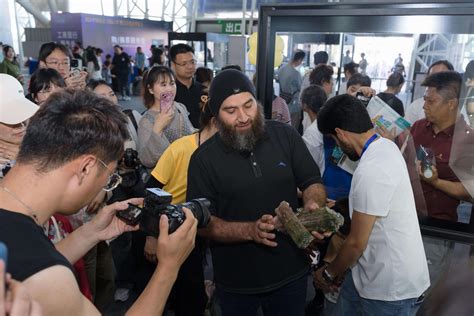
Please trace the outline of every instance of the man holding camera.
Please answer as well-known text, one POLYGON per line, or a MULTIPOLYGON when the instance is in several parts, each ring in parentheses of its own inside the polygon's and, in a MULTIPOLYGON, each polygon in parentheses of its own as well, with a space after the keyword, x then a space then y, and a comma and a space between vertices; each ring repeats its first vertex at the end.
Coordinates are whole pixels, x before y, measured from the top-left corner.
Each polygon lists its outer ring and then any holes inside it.
MULTIPOLYGON (((45 107, 41 108, 31 120, 19 152, 16 164, 0 184, 0 241, 4 242, 9 250, 8 270, 14 279, 22 281, 34 300, 40 304, 45 315, 99 315, 98 311, 80 292, 71 265, 101 240, 112 240, 123 232, 137 230, 115 217, 116 211, 127 209, 128 203, 139 204, 142 199, 133 199, 123 202, 117 202, 103 208, 93 220, 79 228, 57 244, 55 248, 46 237, 41 226, 55 213, 70 215, 89 203, 100 190, 112 191, 120 182, 120 177, 113 171, 123 151, 123 145, 128 136, 126 120, 121 111, 107 100, 85 91, 66 90, 51 97, 45 107)), ((130 315, 161 314, 168 295, 181 264, 193 248, 197 222, 190 211, 185 209, 187 219, 175 233, 168 235, 168 222, 165 216, 161 218, 157 252, 159 264, 147 287, 129 311, 130 315)), ((4 102, 12 101, 7 98, 4 102)))
MULTIPOLYGON (((294 210, 298 207, 297 189, 301 189, 305 208, 314 210, 325 204, 326 194, 321 182, 319 170, 298 133, 287 124, 264 120, 262 107, 256 102, 254 86, 244 73, 234 70, 225 70, 218 74, 210 86, 208 105, 214 115, 219 132, 196 150, 191 159, 188 174, 187 199, 206 198, 210 201, 212 217, 207 228, 202 230, 202 235, 210 239, 217 296, 223 315, 255 315, 260 306, 266 315, 304 315, 309 262, 305 252, 297 248, 289 236, 275 230, 277 223, 274 211, 281 201, 287 201, 294 210)), ((322 238, 320 234, 314 233, 317 238, 322 238)))

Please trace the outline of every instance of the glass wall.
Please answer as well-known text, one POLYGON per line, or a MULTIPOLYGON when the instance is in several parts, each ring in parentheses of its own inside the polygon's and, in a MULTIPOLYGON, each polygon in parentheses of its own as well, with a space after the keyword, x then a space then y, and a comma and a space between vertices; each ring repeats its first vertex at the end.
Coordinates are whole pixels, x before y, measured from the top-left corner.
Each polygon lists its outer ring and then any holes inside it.
MULTIPOLYGON (((274 68, 274 49, 277 35, 284 41, 283 65, 288 62, 295 50, 304 50, 306 58, 300 70, 302 76, 308 76, 315 67, 313 57, 316 52, 325 51, 329 57, 328 64, 332 65, 334 85, 330 96, 346 93, 347 77, 343 65, 353 61, 356 65, 356 71, 371 78, 371 87, 377 94, 386 91, 388 77, 397 72, 403 77, 404 83, 394 95, 402 102, 404 111, 395 118, 390 126, 402 126, 403 131, 393 138, 402 152, 409 170, 433 286, 441 280, 445 295, 449 289, 452 274, 457 272, 472 277, 473 272, 474 216, 471 203, 474 196, 474 26, 474 3, 367 4, 336 4, 289 6, 284 5, 262 6, 259 15, 259 42, 257 64, 257 90, 260 101, 264 104, 267 117, 271 116, 271 102, 274 90, 278 91, 278 68, 274 68), (443 107, 450 100, 455 103, 455 119, 452 124, 441 130, 437 130, 438 119, 444 122, 444 117, 435 119, 430 111, 430 100, 426 87, 422 86, 430 65, 441 60, 447 60, 462 77, 459 98, 443 98, 443 107), (423 127, 433 131, 432 138, 447 137, 441 148, 422 145, 411 126, 423 123, 423 127), (409 118, 406 114, 417 108, 415 119, 409 118), (444 187, 440 183, 448 185, 451 189, 444 187)), ((381 122, 374 115, 374 127, 380 127, 381 122)), ((435 301, 437 296, 433 293, 430 299, 435 301)), ((368 110, 371 115, 371 105, 369 100, 368 110)))

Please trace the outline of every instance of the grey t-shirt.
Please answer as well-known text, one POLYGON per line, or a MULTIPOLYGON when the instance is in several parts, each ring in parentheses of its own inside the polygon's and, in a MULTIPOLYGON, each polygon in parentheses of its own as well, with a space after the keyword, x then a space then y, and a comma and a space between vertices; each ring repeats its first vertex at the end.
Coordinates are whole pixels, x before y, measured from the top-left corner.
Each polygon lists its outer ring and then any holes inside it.
POLYGON ((281 67, 278 73, 279 82, 280 86, 280 91, 286 93, 292 94, 293 96, 292 100, 288 103, 288 107, 291 114, 300 111, 301 109, 299 100, 299 96, 301 88, 302 80, 301 74, 293 67, 289 64, 286 65, 281 67))

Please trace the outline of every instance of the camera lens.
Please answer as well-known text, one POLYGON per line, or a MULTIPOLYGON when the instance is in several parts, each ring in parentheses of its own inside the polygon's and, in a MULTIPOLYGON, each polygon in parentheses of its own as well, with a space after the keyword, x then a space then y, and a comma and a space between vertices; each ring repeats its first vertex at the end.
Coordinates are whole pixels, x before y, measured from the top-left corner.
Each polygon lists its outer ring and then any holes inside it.
POLYGON ((204 198, 200 198, 198 199, 194 199, 188 202, 183 203, 178 206, 189 208, 193 214, 198 221, 198 227, 201 228, 206 227, 210 220, 211 215, 209 209, 210 205, 210 201, 204 198))

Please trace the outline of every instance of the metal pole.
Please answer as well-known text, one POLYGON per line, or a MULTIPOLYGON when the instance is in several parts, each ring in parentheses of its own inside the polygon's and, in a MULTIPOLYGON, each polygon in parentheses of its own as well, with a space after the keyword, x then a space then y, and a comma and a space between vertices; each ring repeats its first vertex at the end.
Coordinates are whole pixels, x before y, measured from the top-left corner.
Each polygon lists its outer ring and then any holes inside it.
POLYGON ((114 16, 118 16, 118 5, 117 1, 119 0, 113 0, 113 4, 114 16))
POLYGON ((17 34, 19 51, 19 56, 20 62, 19 62, 21 66, 24 65, 23 58, 23 50, 21 36, 18 18, 17 9, 17 4, 14 0, 15 21, 16 22, 17 34))
POLYGON ((145 14, 144 18, 147 19, 149 19, 149 11, 148 0, 145 0, 145 14))
MULTIPOLYGON (((176 23, 175 20, 176 11, 175 13, 176 7, 176 1, 178 0, 174 0, 172 1, 173 5, 172 8, 172 12, 171 21, 173 21, 173 24, 176 23)), ((174 27, 173 28, 174 30, 174 27)))
POLYGON ((161 0, 163 1, 162 4, 162 11, 161 20, 164 21, 165 19, 165 11, 167 7, 166 2, 166 0, 161 0))
POLYGON ((129 1, 131 0, 126 0, 127 8, 127 16, 129 19, 131 15, 130 8, 130 3, 129 1))
POLYGON ((251 5, 251 12, 247 34, 251 35, 253 30, 254 12, 256 9, 256 0, 252 0, 251 5))
MULTIPOLYGON (((197 9, 198 1, 194 0, 192 3, 191 21, 190 26, 190 32, 196 32, 196 23, 197 9)), ((205 54, 206 57, 207 53, 207 51, 205 54)))
POLYGON ((245 35, 246 33, 246 14, 247 4, 247 0, 242 0, 242 14, 243 12, 241 23, 241 35, 245 35))
POLYGON ((50 9, 51 14, 53 12, 58 12, 57 4, 56 4, 55 0, 48 0, 48 4, 50 9))
POLYGON ((44 26, 48 26, 50 22, 40 11, 27 0, 16 0, 16 2, 20 5, 29 13, 33 15, 38 22, 44 26))
POLYGON ((103 0, 100 0, 101 8, 102 16, 104 16, 104 13, 103 0))

